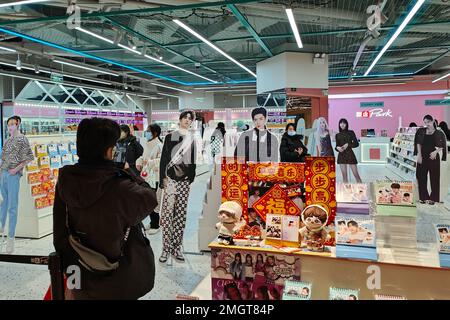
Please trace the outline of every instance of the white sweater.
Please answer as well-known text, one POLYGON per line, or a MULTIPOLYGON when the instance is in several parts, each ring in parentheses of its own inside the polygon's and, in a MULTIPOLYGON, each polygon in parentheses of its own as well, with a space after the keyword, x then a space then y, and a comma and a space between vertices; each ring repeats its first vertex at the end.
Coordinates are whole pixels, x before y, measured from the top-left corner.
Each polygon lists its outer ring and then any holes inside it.
POLYGON ((156 188, 156 185, 159 180, 159 167, 162 149, 163 145, 161 141, 157 138, 147 142, 144 146, 144 151, 141 157, 137 159, 136 164, 138 166, 143 166, 142 172, 146 172, 148 176, 143 177, 148 184, 153 188, 156 188))

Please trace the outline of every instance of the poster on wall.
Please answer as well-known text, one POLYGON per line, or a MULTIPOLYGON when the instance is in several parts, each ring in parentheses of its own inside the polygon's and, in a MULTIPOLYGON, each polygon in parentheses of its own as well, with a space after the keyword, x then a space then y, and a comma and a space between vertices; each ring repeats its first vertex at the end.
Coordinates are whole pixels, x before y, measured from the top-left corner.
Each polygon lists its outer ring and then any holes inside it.
POLYGON ((336 180, 335 157, 306 157, 306 164, 305 175, 306 179, 305 183, 306 197, 306 205, 314 204, 319 205, 328 211, 329 216, 327 224, 327 231, 332 237, 324 244, 328 246, 335 246, 334 227, 334 221, 336 213, 336 180))
POLYGON ((281 300, 282 292, 286 280, 300 280, 300 257, 277 254, 263 251, 256 251, 213 248, 211 254, 211 262, 212 296, 213 300, 232 300, 240 298, 250 300, 281 300))

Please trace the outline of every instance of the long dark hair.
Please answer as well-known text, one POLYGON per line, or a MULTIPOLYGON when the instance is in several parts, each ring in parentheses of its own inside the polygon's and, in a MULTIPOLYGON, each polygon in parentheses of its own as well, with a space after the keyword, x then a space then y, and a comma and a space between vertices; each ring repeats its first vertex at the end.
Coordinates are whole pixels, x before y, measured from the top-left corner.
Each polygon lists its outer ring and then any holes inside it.
POLYGON ((130 136, 131 136, 131 131, 128 125, 123 124, 121 125, 120 126, 120 130, 124 132, 125 132, 126 136, 126 138, 130 136))
POLYGON ((434 121, 433 117, 430 115, 428 114, 424 116, 423 121, 426 120, 433 122, 433 125, 436 130, 437 128, 436 121, 434 121))
POLYGON ((219 130, 221 133, 224 138, 226 132, 225 128, 225 124, 223 122, 219 122, 217 125, 216 131, 217 130, 219 130))
POLYGON ((158 124, 154 123, 156 124, 150 124, 148 128, 151 133, 156 135, 156 136, 159 140, 161 143, 162 141, 161 137, 160 139, 161 132, 161 128, 158 124))
POLYGON ((347 119, 343 118, 339 120, 338 126, 339 132, 348 131, 349 129, 349 125, 347 119), (342 130, 340 125, 341 123, 345 123, 346 125, 346 129, 344 130, 342 130))
MULTIPOLYGON (((288 131, 289 127, 293 127, 294 131, 296 131, 296 126, 292 123, 288 123, 286 126, 284 135, 287 136, 288 131)), ((298 137, 299 139, 303 139, 303 135, 295 133, 297 134, 293 137, 298 137)))
POLYGON ((445 133, 447 140, 450 140, 450 131, 446 122, 445 121, 441 121, 439 124, 439 128, 445 133))

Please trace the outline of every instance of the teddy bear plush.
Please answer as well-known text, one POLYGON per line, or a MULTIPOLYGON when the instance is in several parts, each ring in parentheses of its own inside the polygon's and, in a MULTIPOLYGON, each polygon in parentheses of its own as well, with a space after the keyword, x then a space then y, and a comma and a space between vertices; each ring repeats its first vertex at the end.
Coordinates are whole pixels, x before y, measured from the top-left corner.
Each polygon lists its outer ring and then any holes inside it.
POLYGON ((328 218, 328 214, 326 210, 322 207, 317 205, 310 205, 304 209, 301 215, 302 221, 305 225, 299 231, 301 238, 302 243, 305 243, 308 250, 313 251, 323 251, 324 247, 324 244, 328 237, 328 234, 325 228, 328 218))
POLYGON ((218 244, 230 245, 234 244, 233 240, 233 236, 239 229, 239 223, 242 213, 242 208, 240 204, 234 201, 226 201, 219 206, 218 217, 220 222, 216 224, 216 228, 219 232, 218 239, 218 244))

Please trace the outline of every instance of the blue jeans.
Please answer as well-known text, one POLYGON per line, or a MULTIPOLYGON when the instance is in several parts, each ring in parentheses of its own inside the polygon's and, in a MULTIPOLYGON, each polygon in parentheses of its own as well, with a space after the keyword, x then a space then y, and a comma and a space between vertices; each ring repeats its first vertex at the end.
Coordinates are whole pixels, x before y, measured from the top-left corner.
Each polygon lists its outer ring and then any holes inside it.
POLYGON ((1 227, 5 227, 7 212, 9 216, 9 229, 8 236, 12 239, 15 235, 15 231, 17 222, 18 202, 20 180, 21 174, 10 175, 8 171, 2 170, 1 174, 0 187, 3 200, 1 204, 0 215, 0 223, 1 227))

